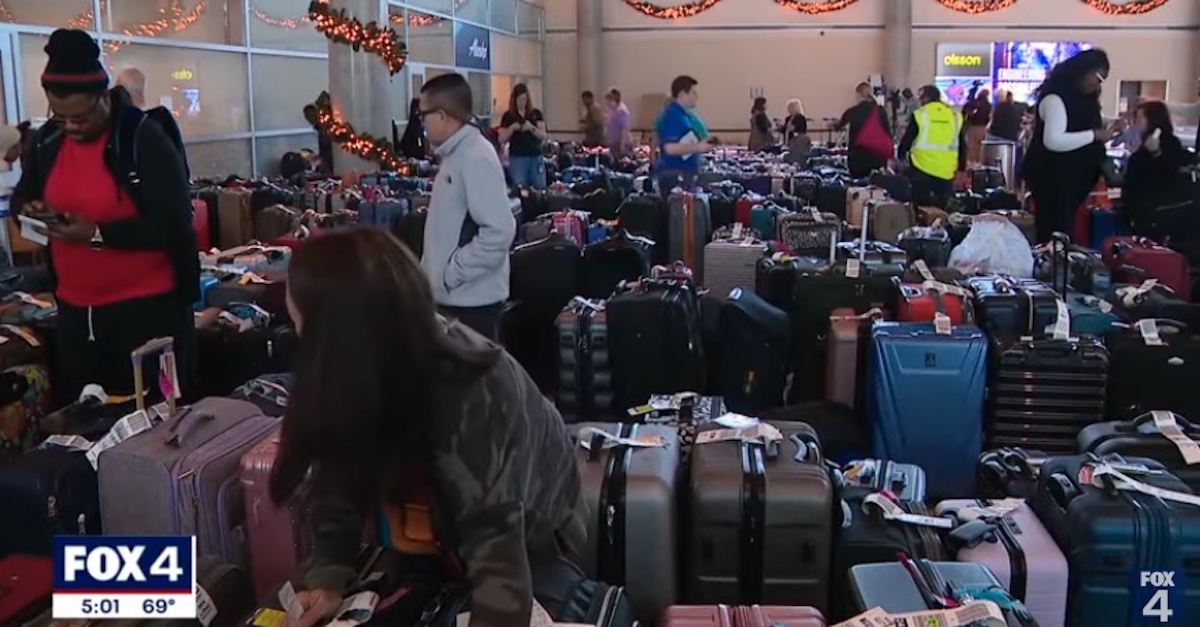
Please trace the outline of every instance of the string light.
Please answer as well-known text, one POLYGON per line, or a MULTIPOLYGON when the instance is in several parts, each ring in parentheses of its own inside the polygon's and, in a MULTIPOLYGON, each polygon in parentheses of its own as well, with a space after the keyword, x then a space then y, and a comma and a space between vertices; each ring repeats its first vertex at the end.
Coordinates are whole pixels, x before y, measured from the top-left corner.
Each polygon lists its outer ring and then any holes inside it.
POLYGON ((364 160, 376 163, 385 169, 391 170, 404 174, 410 172, 410 163, 399 154, 390 140, 356 132, 350 124, 339 118, 333 109, 330 94, 322 91, 314 104, 317 108, 317 124, 343 150, 364 160))
POLYGON ((1001 10, 1009 7, 1015 4, 1016 0, 936 0, 942 5, 955 11, 968 14, 982 14, 1001 10))
POLYGON ((721 0, 697 0, 684 4, 667 7, 663 7, 641 0, 623 0, 627 5, 645 15, 659 19, 672 20, 688 18, 697 15, 710 9, 721 0))
POLYGON ((830 0, 823 2, 808 2, 801 0, 775 0, 776 3, 791 10, 811 15, 822 14, 841 10, 858 1, 856 0, 830 0))
POLYGON ((329 40, 351 46, 356 51, 364 50, 381 58, 387 66, 390 74, 395 75, 404 67, 407 54, 405 46, 397 32, 389 26, 380 27, 374 20, 364 25, 358 20, 350 17, 344 9, 333 10, 326 0, 314 0, 309 7, 309 17, 318 31, 322 32, 329 40))
MULTIPOLYGON (((167 31, 180 32, 196 24, 207 10, 208 6, 207 0, 201 0, 191 11, 185 12, 181 0, 172 0, 169 6, 158 8, 159 17, 153 20, 122 27, 118 34, 128 37, 156 37, 167 31)), ((68 27, 83 30, 92 30, 95 26, 94 13, 89 9, 80 14, 68 19, 68 27)), ((104 44, 106 52, 116 52, 130 42, 106 40, 104 44)), ((109 0, 100 0, 101 12, 106 11, 109 0)))
MULTIPOLYGON (((296 18, 284 18, 271 15, 251 5, 251 15, 257 20, 269 26, 291 30, 297 29, 308 24, 311 20, 307 16, 296 18)), ((411 12, 407 17, 407 25, 417 27, 430 26, 441 23, 448 18, 417 12, 411 12)), ((403 26, 406 22, 405 15, 389 15, 389 22, 403 26)), ((456 11, 471 0, 455 0, 454 9, 456 11)))
POLYGON ((1108 15, 1119 16, 1137 15, 1144 14, 1159 8, 1166 4, 1168 0, 1132 0, 1128 2, 1121 3, 1113 2, 1110 0, 1083 0, 1088 6, 1108 15))

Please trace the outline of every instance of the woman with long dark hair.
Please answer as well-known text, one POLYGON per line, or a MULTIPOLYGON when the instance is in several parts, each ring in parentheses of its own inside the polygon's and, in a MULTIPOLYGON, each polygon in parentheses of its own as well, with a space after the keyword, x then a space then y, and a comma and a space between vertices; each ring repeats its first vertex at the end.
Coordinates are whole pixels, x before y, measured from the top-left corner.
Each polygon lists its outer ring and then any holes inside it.
POLYGON ((1122 205, 1127 209, 1130 221, 1140 234, 1147 228, 1149 214, 1159 207, 1188 201, 1189 181, 1186 181, 1181 169, 1196 162, 1196 155, 1187 150, 1175 133, 1168 107, 1162 101, 1148 101, 1138 105, 1134 113, 1134 126, 1140 137, 1140 146, 1129 158, 1122 186, 1122 205))
POLYGON ((428 151, 429 147, 422 119, 420 102, 420 98, 412 98, 410 105, 410 114, 402 137, 399 143, 400 152, 406 157, 414 159, 427 159, 429 155, 428 151))
POLYGON ((765 97, 759 96, 754 99, 750 113, 750 122, 751 126, 748 143, 748 148, 753 151, 763 150, 774 143, 774 138, 772 132, 772 123, 767 113, 767 101, 765 97))
POLYGON ((509 145, 509 171, 513 185, 543 190, 547 186, 545 164, 542 152, 543 143, 547 137, 545 118, 541 111, 533 106, 530 91, 525 83, 518 83, 513 88, 510 95, 508 109, 502 116, 499 134, 499 143, 509 145))
POLYGON ((1070 232, 1076 211, 1087 199, 1101 175, 1101 169, 1105 156, 1105 144, 1115 136, 1117 128, 1104 126, 1100 100, 1101 88, 1109 73, 1109 60, 1104 50, 1092 49, 1081 52, 1056 65, 1034 93, 1037 103, 1033 135, 1022 165, 1022 176, 1033 198, 1038 242, 1048 242, 1054 232, 1070 232))
POLYGON ((287 304, 301 338, 293 392, 283 424, 280 448, 271 481, 271 495, 280 504, 293 497, 304 482, 313 537, 314 560, 299 597, 304 615, 295 624, 310 627, 337 611, 347 586, 354 580, 364 520, 379 520, 380 540, 403 554, 410 567, 434 575, 461 569, 471 586, 471 626, 528 625, 532 604, 532 565, 568 556, 580 549, 585 538, 584 511, 572 444, 561 418, 518 363, 502 349, 459 323, 437 315, 428 280, 415 257, 386 231, 365 228, 328 233, 297 250, 290 265, 287 304))

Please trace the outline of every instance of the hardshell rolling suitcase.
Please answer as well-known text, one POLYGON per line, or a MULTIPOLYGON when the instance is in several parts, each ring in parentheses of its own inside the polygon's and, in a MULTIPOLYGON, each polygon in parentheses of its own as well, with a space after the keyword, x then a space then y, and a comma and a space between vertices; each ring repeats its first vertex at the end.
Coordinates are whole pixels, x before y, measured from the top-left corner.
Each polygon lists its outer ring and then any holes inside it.
POLYGON ((568 422, 588 419, 624 409, 613 407, 613 379, 609 359, 609 335, 604 301, 591 301, 577 297, 558 315, 556 322, 560 361, 560 378, 557 390, 556 405, 568 422))
POLYGON ((856 409, 860 406, 862 387, 865 344, 864 340, 872 325, 883 313, 878 310, 872 310, 859 315, 851 308, 838 308, 831 312, 826 354, 825 400, 840 403, 856 409))
POLYGON ((672 196, 669 203, 668 228, 669 261, 682 261, 701 275, 696 277, 698 282, 703 283, 704 256, 704 247, 708 242, 713 229, 706 196, 689 193, 683 193, 672 196))
POLYGON ((1172 320, 1150 319, 1133 324, 1133 328, 1117 330, 1104 337, 1109 354, 1109 369, 1106 416, 1109 420, 1130 420, 1150 410, 1167 410, 1176 412, 1189 419, 1200 421, 1200 397, 1190 386, 1167 384, 1168 381, 1196 381, 1200 373, 1200 336, 1186 326, 1172 320))
POLYGON ((1051 458, 1041 466, 1033 509, 1068 559, 1071 573, 1067 601, 1067 626, 1072 627, 1132 627, 1148 624, 1141 611, 1147 601, 1134 598, 1137 591, 1136 573, 1150 571, 1173 571, 1182 602, 1170 608, 1182 615, 1195 616, 1200 614, 1200 506, 1178 502, 1176 498, 1192 498, 1189 488, 1157 462, 1146 458, 1130 458, 1109 466, 1138 484, 1113 477, 1096 477, 1105 463, 1092 455, 1051 458), (1093 482, 1113 486, 1118 482, 1135 489, 1107 489, 1095 486, 1093 482), (1141 492, 1147 485, 1162 491, 1155 496, 1141 492))
POLYGON ((698 300, 691 285, 683 281, 642 280, 633 290, 619 293, 609 300, 606 308, 610 367, 613 374, 613 406, 619 411, 645 403, 651 395, 704 390, 706 367, 703 354, 703 339, 698 300))
POLYGON ((1008 512, 994 510, 995 503, 984 500, 968 500, 943 500, 934 510, 940 515, 954 513, 960 522, 981 518, 991 527, 977 544, 958 549, 956 561, 976 563, 987 567, 1016 600, 1022 601, 1041 627, 1064 627, 1069 573, 1067 560, 1059 547, 1028 504, 1022 503, 1008 512))
POLYGON ((898 242, 901 234, 915 224, 915 213, 911 205, 888 198, 882 198, 869 201, 866 210, 869 216, 864 216, 864 230, 869 223, 869 235, 873 240, 888 242, 894 244, 898 242))
POLYGON ((1124 457, 1143 457, 1153 459, 1161 463, 1194 492, 1200 491, 1200 437, 1200 428, 1182 416, 1169 411, 1153 410, 1130 420, 1096 423, 1085 428, 1078 434, 1078 450, 1082 453, 1092 453, 1102 457, 1115 454, 1124 457))
POLYGON ((717 393, 725 399, 726 406, 732 411, 753 415, 759 411, 780 406, 783 402, 790 351, 790 322, 786 312, 774 306, 747 289, 735 288, 721 307, 719 318, 721 360, 717 393))
POLYGON ((94 535, 100 533, 100 514, 96 473, 88 461, 83 451, 50 445, 29 452, 0 470, 0 526, 0 557, 17 554, 51 556, 53 549, 53 537, 59 535, 94 535))
POLYGON ((109 535, 196 535, 198 552, 220 556, 231 563, 242 564, 246 559, 233 536, 244 522, 241 489, 237 481, 238 468, 242 454, 268 435, 278 424, 278 419, 266 417, 258 407, 247 402, 210 396, 182 410, 178 415, 101 453, 98 458, 98 474, 102 525, 109 535))
POLYGON ((727 239, 715 240, 705 246, 704 263, 704 280, 711 293, 723 298, 729 295, 734 288, 755 289, 757 265, 767 250, 766 244, 758 240, 744 238, 739 240, 727 239))
POLYGON ((898 320, 905 322, 933 322, 943 315, 952 324, 965 324, 973 322, 973 313, 970 307, 969 292, 953 286, 933 283, 934 284, 899 284, 900 297, 897 308, 898 320))
POLYGON ((662 627, 825 627, 826 623, 821 611, 813 607, 791 606, 765 606, 697 605, 691 606, 677 605, 668 608, 662 615, 662 619, 657 623, 662 627))
POLYGON ((252 447, 241 457, 238 479, 241 487, 245 511, 245 536, 249 551, 249 564, 255 598, 265 598, 297 572, 301 563, 308 557, 310 542, 303 515, 303 507, 298 503, 276 505, 269 494, 269 485, 280 442, 280 432, 276 431, 252 447))
POLYGON ((907 253, 908 259, 912 262, 922 259, 929 267, 938 268, 947 266, 953 246, 949 234, 942 224, 937 226, 917 226, 906 229, 899 234, 897 240, 897 245, 907 253))
POLYGON ((873 328, 869 365, 868 414, 875 426, 874 445, 876 457, 920 465, 929 475, 929 492, 936 498, 965 494, 972 489, 976 462, 983 445, 983 415, 987 378, 988 341, 982 330, 970 325, 950 327, 947 333, 939 333, 934 324, 878 322, 873 328))
POLYGON ((833 515, 833 494, 830 476, 825 469, 816 433, 806 423, 770 423, 782 433, 784 441, 766 444, 738 439, 705 442, 706 435, 720 433, 720 428, 701 428, 692 452, 690 498, 683 519, 689 527, 684 556, 684 598, 697 602, 758 603, 801 603, 824 609, 828 601, 829 545, 833 515))
MULTIPOLYGON (((956 605, 974 597, 973 590, 989 591, 986 598, 1002 602, 1004 618, 1002 623, 1014 627, 1038 627, 1028 609, 1005 592, 1003 587, 986 567, 979 564, 918 560, 911 564, 891 563, 863 564, 852 568, 849 574, 850 584, 849 589, 856 611, 860 612, 877 607, 890 614, 904 614, 931 610, 927 594, 946 595, 946 589, 965 591, 962 599, 955 599, 956 605)), ((929 626, 951 624, 977 626, 996 624, 991 622, 977 621, 968 623, 956 622, 952 623, 943 618, 900 623, 896 625, 929 626)))
POLYGON ((1048 334, 1046 328, 1055 324, 1058 318, 1058 297, 1050 287, 1035 281, 1014 279, 1003 277, 990 276, 969 278, 963 282, 976 294, 973 301, 977 324, 992 336, 1015 337, 1025 336, 1044 337, 1048 334))
MULTIPOLYGON (((198 557, 196 565, 196 585, 204 591, 204 596, 198 596, 198 603, 202 598, 204 604, 211 602, 214 614, 209 612, 201 613, 198 605, 199 622, 207 627, 233 627, 243 624, 243 620, 255 606, 255 592, 251 587, 249 579, 243 569, 214 556, 205 555, 198 557)), ((144 627, 161 627, 156 623, 144 627)))
POLYGON ((902 464, 887 460, 873 459, 852 460, 842 468, 843 480, 850 483, 888 492, 895 496, 898 501, 924 502, 926 496, 927 479, 925 471, 919 466, 912 464, 902 464))
POLYGON ((823 254, 828 248, 830 239, 840 240, 842 222, 835 214, 819 212, 816 208, 811 208, 783 214, 777 220, 777 239, 792 247, 798 254, 823 254))
POLYGON ((579 564, 588 578, 626 587, 636 618, 650 622, 679 597, 676 511, 680 453, 675 429, 665 426, 604 423, 581 423, 574 426, 573 438, 578 443, 576 458, 580 469, 582 494, 592 513, 588 521, 588 546, 582 553, 579 564), (631 446, 620 442, 620 438, 651 439, 661 442, 661 446, 631 446))

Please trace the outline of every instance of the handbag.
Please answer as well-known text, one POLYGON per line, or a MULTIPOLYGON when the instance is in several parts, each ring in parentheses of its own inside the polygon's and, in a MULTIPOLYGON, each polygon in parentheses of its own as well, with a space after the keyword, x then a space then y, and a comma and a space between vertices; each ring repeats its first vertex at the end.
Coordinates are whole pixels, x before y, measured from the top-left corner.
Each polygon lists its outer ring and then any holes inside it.
POLYGON ((891 159, 894 155, 894 144, 890 135, 885 129, 882 119, 882 112, 880 107, 876 106, 868 116, 863 126, 855 139, 855 146, 880 159, 891 159))

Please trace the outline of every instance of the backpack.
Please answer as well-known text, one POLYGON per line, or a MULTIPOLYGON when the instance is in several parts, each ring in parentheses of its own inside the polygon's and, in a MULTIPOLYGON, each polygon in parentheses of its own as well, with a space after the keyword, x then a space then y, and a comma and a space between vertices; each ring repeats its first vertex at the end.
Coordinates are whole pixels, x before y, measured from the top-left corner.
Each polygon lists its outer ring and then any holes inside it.
POLYGON ((140 165, 137 152, 137 137, 142 125, 149 121, 158 125, 176 147, 184 166, 185 173, 190 181, 190 169, 188 165, 185 145, 182 134, 174 115, 170 110, 162 106, 155 107, 144 111, 134 106, 127 106, 122 110, 121 117, 116 124, 117 139, 116 144, 118 160, 125 165, 129 175, 129 184, 135 188, 140 181, 140 165))

